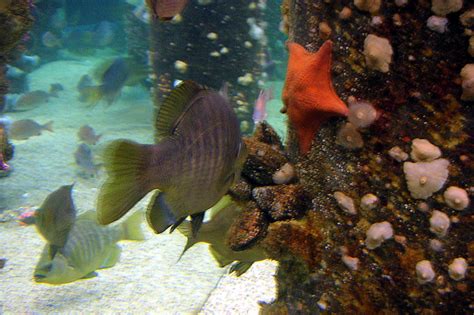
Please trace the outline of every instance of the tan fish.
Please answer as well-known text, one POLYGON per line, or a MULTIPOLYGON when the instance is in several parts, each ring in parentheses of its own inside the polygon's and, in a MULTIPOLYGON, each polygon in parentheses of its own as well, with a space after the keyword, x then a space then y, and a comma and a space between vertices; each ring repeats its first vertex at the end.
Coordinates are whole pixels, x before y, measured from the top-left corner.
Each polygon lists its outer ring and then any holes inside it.
POLYGON ((89 278, 96 275, 95 270, 102 268, 113 267, 120 258, 121 249, 116 243, 121 240, 143 240, 144 236, 140 228, 142 218, 140 213, 133 214, 124 224, 111 227, 103 227, 96 222, 96 213, 92 211, 84 213, 77 218, 71 195, 72 185, 62 187, 48 196, 41 208, 35 212, 37 230, 47 241, 34 272, 34 278, 36 282, 55 284, 64 284, 83 278, 89 278))
POLYGON ((54 97, 58 97, 58 92, 64 90, 64 87, 59 83, 52 83, 54 84, 50 84, 49 93, 49 95, 54 97))
POLYGON ((233 222, 242 210, 238 207, 227 195, 216 205, 210 211, 210 219, 203 223, 199 231, 195 237, 192 236, 192 227, 190 221, 185 221, 177 228, 183 235, 187 237, 187 242, 181 256, 193 245, 201 242, 209 244, 209 248, 211 253, 221 267, 234 263, 229 272, 235 272, 238 277, 248 270, 254 262, 264 260, 268 258, 263 249, 256 245, 250 249, 241 251, 234 251, 230 249, 226 242, 226 234, 233 222))
POLYGON ((19 97, 14 106, 13 110, 16 111, 27 111, 36 108, 40 105, 44 103, 48 102, 50 95, 49 93, 41 90, 36 90, 24 94, 19 97))
POLYGON ((155 17, 157 17, 161 20, 165 21, 170 20, 175 16, 181 13, 187 4, 188 0, 146 0, 147 3, 150 9, 153 13, 155 17))
POLYGON ((117 99, 120 94, 123 87, 127 81, 130 73, 130 68, 125 58, 119 57, 112 61, 112 63, 108 65, 107 69, 102 73, 99 86, 86 86, 85 77, 82 78, 78 85, 78 89, 81 95, 80 100, 88 103, 91 105, 96 105, 100 100, 105 99, 109 106, 117 99))
POLYGON ((119 219, 149 192, 157 189, 147 210, 147 221, 156 233, 161 233, 171 226, 176 227, 190 214, 197 232, 206 210, 213 206, 227 193, 228 189, 239 176, 246 157, 246 152, 240 133, 238 120, 228 100, 218 92, 206 89, 191 81, 186 81, 173 90, 161 106, 157 116, 156 129, 156 145, 144 145, 128 140, 115 140, 105 151, 105 167, 109 177, 100 190, 98 201, 98 218, 100 223, 107 224, 119 219))
POLYGON ((98 142, 102 135, 98 135, 96 134, 94 129, 88 125, 84 125, 82 126, 81 126, 77 134, 78 138, 83 142, 89 145, 94 145, 98 142))
POLYGON ((33 120, 29 119, 24 119, 13 122, 11 126, 9 131, 9 135, 11 139, 18 140, 24 140, 34 136, 42 135, 41 134, 43 130, 47 130, 53 133, 53 129, 52 127, 53 121, 50 121, 43 125, 40 124, 33 120))
POLYGON ((93 156, 90 148, 87 144, 83 143, 78 146, 78 147, 74 154, 76 164, 80 167, 80 175, 87 178, 97 176, 100 164, 95 164, 93 160, 93 156))

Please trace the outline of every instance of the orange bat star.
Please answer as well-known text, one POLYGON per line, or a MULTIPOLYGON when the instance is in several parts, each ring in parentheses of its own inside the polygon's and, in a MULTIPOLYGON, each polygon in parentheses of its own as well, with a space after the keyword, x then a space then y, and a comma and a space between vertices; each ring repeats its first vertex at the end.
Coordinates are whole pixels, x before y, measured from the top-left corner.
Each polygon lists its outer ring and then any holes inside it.
POLYGON ((328 39, 316 53, 309 52, 302 46, 296 43, 292 42, 287 43, 289 51, 289 58, 286 79, 283 91, 282 99, 285 105, 281 112, 287 113, 291 123, 294 127, 298 136, 300 153, 305 154, 310 150, 312 141, 321 124, 329 118, 335 116, 347 116, 348 109, 344 102, 337 95, 332 84, 331 74, 332 52, 332 42, 328 39))

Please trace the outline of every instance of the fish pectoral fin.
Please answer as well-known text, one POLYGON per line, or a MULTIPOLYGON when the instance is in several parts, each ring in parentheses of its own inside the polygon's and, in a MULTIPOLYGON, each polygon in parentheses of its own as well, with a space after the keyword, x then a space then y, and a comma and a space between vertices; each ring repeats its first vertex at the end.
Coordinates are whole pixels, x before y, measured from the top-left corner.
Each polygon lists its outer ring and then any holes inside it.
POLYGON ((244 273, 252 266, 253 262, 235 262, 231 267, 229 270, 229 274, 234 273, 238 277, 242 275, 244 273))
POLYGON ((117 244, 113 245, 107 258, 105 259, 100 268, 102 269, 104 268, 108 268, 112 267, 119 261, 121 253, 121 249, 117 244))
POLYGON ((195 238, 196 238, 199 230, 202 225, 204 219, 205 213, 204 211, 199 213, 193 214, 191 215, 191 219, 192 237, 195 238))
POLYGON ((187 217, 184 217, 180 218, 172 225, 170 229, 170 233, 172 233, 186 218, 187 217))
POLYGON ((98 276, 97 272, 93 271, 94 272, 91 272, 82 277, 82 279, 86 279, 93 278, 97 276, 98 276))
POLYGON ((151 190, 147 186, 147 179, 145 175, 149 164, 150 151, 149 146, 126 140, 118 140, 113 142, 108 146, 104 155, 105 159, 105 167, 108 177, 100 190, 97 205, 97 216, 99 224, 108 224, 119 219, 124 215, 151 190))
POLYGON ((147 209, 147 215, 146 215, 149 226, 158 234, 163 232, 169 227, 176 224, 179 220, 174 214, 171 207, 170 207, 165 200, 165 193, 159 192, 159 191, 154 193, 150 202, 147 209))

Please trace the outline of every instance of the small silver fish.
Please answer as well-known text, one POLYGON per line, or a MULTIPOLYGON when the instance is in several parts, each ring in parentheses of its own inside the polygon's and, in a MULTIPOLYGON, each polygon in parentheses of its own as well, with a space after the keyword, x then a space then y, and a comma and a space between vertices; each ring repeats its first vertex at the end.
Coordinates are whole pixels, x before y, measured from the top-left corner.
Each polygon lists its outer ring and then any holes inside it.
POLYGON ((94 129, 88 125, 85 125, 81 126, 77 134, 80 140, 81 141, 89 145, 95 145, 99 141, 102 136, 103 135, 98 135, 96 134, 94 129))
POLYGON ((47 241, 34 272, 34 280, 39 283, 60 284, 72 282, 84 278, 89 278, 96 275, 95 270, 102 268, 113 267, 120 258, 121 249, 116 243, 121 240, 143 240, 144 236, 140 227, 142 219, 141 214, 137 213, 130 217, 125 223, 111 227, 104 227, 97 224, 95 212, 91 211, 84 213, 77 218, 71 195, 72 185, 68 185, 60 188, 48 196, 44 204, 35 212, 36 224, 38 231, 47 241))
POLYGON ((78 146, 78 147, 74 154, 76 164, 79 166, 81 172, 80 175, 85 175, 85 177, 93 177, 98 175, 98 171, 101 164, 95 164, 93 158, 92 152, 90 148, 87 144, 83 143, 78 146))
POLYGON ((48 48, 55 48, 63 46, 61 41, 56 35, 49 31, 48 31, 44 33, 41 38, 42 42, 43 45, 48 48))
POLYGON ((48 102, 51 95, 47 92, 40 90, 35 90, 21 95, 17 100, 14 106, 13 111, 25 111, 33 109, 44 103, 48 102))
POLYGON ((29 119, 24 119, 13 122, 9 130, 9 135, 11 139, 18 140, 24 140, 34 136, 42 135, 41 134, 43 130, 47 130, 53 133, 53 129, 52 127, 53 121, 50 121, 43 125, 40 124, 33 120, 29 119))

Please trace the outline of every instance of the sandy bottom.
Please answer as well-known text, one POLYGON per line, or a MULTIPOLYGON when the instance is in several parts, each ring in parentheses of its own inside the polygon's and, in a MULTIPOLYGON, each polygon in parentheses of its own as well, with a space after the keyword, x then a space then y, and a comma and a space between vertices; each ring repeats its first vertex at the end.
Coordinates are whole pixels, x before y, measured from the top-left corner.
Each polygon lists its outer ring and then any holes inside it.
MULTIPOLYGON (((120 242, 123 249, 120 262, 112 268, 98 271, 98 277, 60 286, 40 285, 32 280, 33 271, 44 243, 33 226, 22 227, 14 221, 0 223, 0 258, 7 258, 6 266, 0 270, 0 313, 109 313, 113 312, 154 313, 257 314, 259 309, 258 301, 271 301, 275 294, 275 284, 273 279, 276 263, 268 261, 257 263, 245 274, 239 278, 227 275, 227 269, 219 269, 204 244, 199 244, 189 250, 183 258, 177 262, 186 239, 178 233, 155 235, 143 224, 148 239, 143 242, 120 242)), ((126 138, 150 144, 153 136, 152 123, 153 111, 148 90, 140 87, 125 87, 118 102, 107 108, 100 104, 94 108, 87 108, 77 100, 76 84, 82 75, 89 72, 101 59, 90 58, 86 61, 59 61, 46 64, 29 75, 30 90, 48 90, 51 83, 61 83, 65 90, 38 108, 27 112, 8 114, 13 120, 31 118, 42 124, 54 119, 54 132, 45 131, 42 135, 22 141, 15 141, 15 157, 10 163, 15 170, 8 178, 0 178, 0 213, 39 206, 47 195, 62 185, 75 183, 73 197, 78 211, 94 209, 97 191, 104 176, 86 179, 79 176, 73 155, 79 143, 76 135, 80 125, 89 124, 104 137, 93 149, 97 162, 101 162, 101 152, 108 141, 119 138, 126 138)), ((280 134, 284 134, 284 124, 279 110, 282 104, 275 99, 268 104, 269 119, 280 134)), ((280 83, 273 85, 278 96, 281 89, 280 83)), ((143 209, 147 201, 137 204, 136 209, 143 209)))

